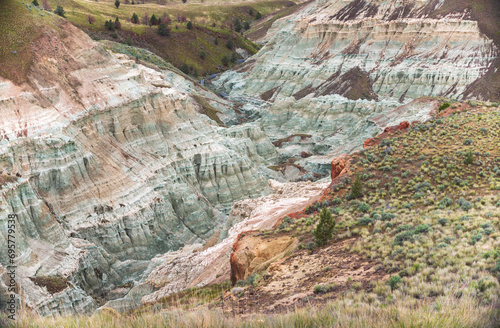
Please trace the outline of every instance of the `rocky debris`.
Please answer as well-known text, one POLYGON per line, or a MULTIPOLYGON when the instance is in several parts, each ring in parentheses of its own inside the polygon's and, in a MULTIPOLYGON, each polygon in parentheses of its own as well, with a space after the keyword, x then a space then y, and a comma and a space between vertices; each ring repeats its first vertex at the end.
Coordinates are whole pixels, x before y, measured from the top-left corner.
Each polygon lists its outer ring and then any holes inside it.
POLYGON ((253 273, 260 273, 266 269, 272 263, 290 254, 298 244, 298 239, 286 236, 268 239, 253 232, 245 232, 240 234, 233 245, 233 251, 230 256, 231 274, 231 281, 233 285, 239 280, 244 280, 253 273))
POLYGON ((338 177, 342 175, 350 174, 351 173, 350 166, 350 158, 352 157, 346 154, 344 154, 332 160, 331 165, 331 177, 332 181, 336 179, 338 177))
POLYGON ((226 237, 220 243, 201 252, 194 252, 195 246, 186 247, 176 252, 172 252, 155 258, 154 262, 159 263, 147 278, 145 282, 153 286, 158 290, 142 298, 142 304, 151 304, 171 294, 196 285, 204 285, 221 282, 230 278, 231 267, 228 258, 238 235, 246 231, 271 228, 278 220, 289 213, 301 210, 321 197, 323 190, 328 186, 328 182, 315 182, 281 183, 270 179, 269 184, 273 192, 269 195, 258 198, 236 202, 233 206, 227 224, 231 227, 226 237))

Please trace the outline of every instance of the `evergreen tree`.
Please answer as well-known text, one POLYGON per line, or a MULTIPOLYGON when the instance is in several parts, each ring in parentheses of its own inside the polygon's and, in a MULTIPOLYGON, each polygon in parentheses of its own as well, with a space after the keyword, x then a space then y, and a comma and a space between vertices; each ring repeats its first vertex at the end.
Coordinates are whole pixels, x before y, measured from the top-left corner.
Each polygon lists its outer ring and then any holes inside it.
POLYGON ((257 12, 256 16, 255 16, 257 20, 261 19, 262 18, 262 14, 259 12, 257 12))
POLYGON ((65 17, 65 11, 62 6, 59 6, 59 4, 56 8, 56 10, 54 10, 54 13, 62 17, 65 17))
POLYGON ((118 17, 116 17, 116 19, 114 23, 115 30, 116 29, 121 29, 121 22, 120 22, 118 17))
POLYGON ((139 18, 137 14, 135 13, 133 13, 131 20, 132 23, 137 24, 139 23, 139 18))
POLYGON ((242 27, 240 20, 237 17, 234 22, 234 27, 235 31, 239 33, 240 31, 241 33, 242 27))
POLYGON ((351 190, 350 197, 351 199, 355 199, 361 197, 363 193, 362 188, 362 183, 361 178, 359 174, 357 174, 356 179, 353 184, 351 190))
POLYGON ((193 25, 191 21, 189 21, 186 26, 188 29, 192 29, 193 25))
POLYGON ((162 36, 166 36, 166 37, 170 36, 170 30, 165 23, 160 23, 158 27, 158 34, 162 36))
POLYGON ((37 7, 39 7, 39 4, 37 0, 33 0, 32 4, 37 7))
POLYGON ((153 14, 150 20, 150 24, 151 26, 156 25, 158 25, 158 20, 154 14, 153 14))
POLYGON ((114 4, 117 9, 118 9, 120 5, 120 1, 118 0, 116 0, 114 4))
POLYGON ((322 246, 326 244, 333 236, 333 232, 335 227, 336 222, 334 221, 332 213, 325 207, 320 211, 320 220, 316 228, 313 232, 314 237, 315 241, 318 246, 322 246))

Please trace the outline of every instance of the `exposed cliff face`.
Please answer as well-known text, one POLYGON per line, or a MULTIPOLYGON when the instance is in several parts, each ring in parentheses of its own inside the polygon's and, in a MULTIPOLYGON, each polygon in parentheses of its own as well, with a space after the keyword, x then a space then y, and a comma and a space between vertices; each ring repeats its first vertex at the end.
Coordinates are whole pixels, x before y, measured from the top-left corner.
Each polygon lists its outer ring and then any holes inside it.
MULTIPOLYGON (((315 145, 300 143, 284 145, 295 146, 297 152, 306 151, 318 154, 330 153, 330 157, 357 149, 364 140, 380 132, 385 126, 397 124, 403 121, 425 120, 432 107, 424 105, 403 119, 396 115, 385 125, 374 124, 370 117, 382 116, 401 105, 423 96, 461 98, 471 85, 482 78, 495 64, 499 52, 493 41, 481 33, 477 22, 471 19, 470 11, 463 7, 461 12, 439 11, 445 1, 398 1, 332 0, 314 2, 298 14, 276 21, 267 36, 267 42, 260 52, 239 70, 225 73, 215 83, 235 99, 246 102, 246 97, 260 98, 269 107, 261 112, 261 126, 273 140, 299 133, 311 134, 315 145)), ((327 173, 329 160, 313 156, 298 163, 315 171, 319 163, 327 173)), ((290 149, 281 149, 282 157, 290 157, 290 149)))
MULTIPOLYGON (((61 32, 47 29, 33 47, 37 57, 28 77, 29 84, 17 85, 5 79, 0 79, 0 169, 10 182, 1 185, 0 218, 14 212, 20 218, 17 228, 18 282, 28 305, 45 314, 52 312, 68 313, 92 310, 98 305, 91 296, 106 297, 112 289, 150 272, 154 266, 149 260, 157 254, 179 249, 185 245, 207 241, 217 229, 223 229, 227 213, 235 201, 259 196, 266 192, 265 164, 269 164, 276 156, 274 146, 257 126, 245 125, 223 128, 203 114, 201 106, 190 94, 217 102, 228 111, 229 106, 212 94, 173 72, 154 69, 139 64, 125 56, 112 54, 70 24, 61 23, 61 32), (70 287, 53 295, 29 279, 35 275, 62 276, 70 280, 70 287)), ((7 230, 5 221, 0 232, 0 240, 7 240, 7 230)), ((4 268, 8 260, 2 252, 0 263, 4 268)))

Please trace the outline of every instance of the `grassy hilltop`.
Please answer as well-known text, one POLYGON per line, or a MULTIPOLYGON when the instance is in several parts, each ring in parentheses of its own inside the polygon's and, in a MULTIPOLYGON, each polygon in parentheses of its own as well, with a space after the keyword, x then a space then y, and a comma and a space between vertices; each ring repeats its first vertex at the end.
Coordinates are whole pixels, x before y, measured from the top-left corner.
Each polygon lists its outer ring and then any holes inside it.
POLYGON ((215 73, 233 66, 236 60, 244 58, 233 50, 242 47, 250 56, 258 51, 259 46, 244 36, 244 31, 259 18, 282 9, 296 6, 295 2, 288 0, 271 0, 234 2, 209 0, 199 1, 188 1, 184 4, 181 0, 175 1, 133 1, 121 1, 117 9, 114 0, 91 1, 87 0, 48 0, 53 10, 59 5, 64 8, 66 18, 95 39, 106 39, 149 50, 189 74, 195 76, 215 73), (166 25, 170 31, 169 36, 158 35, 158 25, 144 25, 146 16, 160 18, 168 17, 170 23, 166 25), (110 31, 105 26, 105 22, 110 20, 115 22, 118 17, 121 27, 110 31), (139 20, 136 25, 131 21, 133 14, 137 15, 139 20))

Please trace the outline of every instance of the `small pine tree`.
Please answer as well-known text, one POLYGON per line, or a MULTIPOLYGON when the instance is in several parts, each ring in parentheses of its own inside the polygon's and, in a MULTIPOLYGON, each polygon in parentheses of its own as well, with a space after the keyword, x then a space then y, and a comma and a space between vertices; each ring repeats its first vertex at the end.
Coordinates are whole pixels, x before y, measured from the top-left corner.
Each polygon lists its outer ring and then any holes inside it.
POLYGON ((255 17, 257 20, 261 19, 262 18, 262 14, 259 12, 258 11, 255 17))
POLYGON ((65 11, 62 6, 60 6, 58 5, 54 11, 54 13, 62 17, 65 17, 65 11))
POLYGON ((118 0, 116 0, 114 4, 116 8, 117 9, 118 9, 120 5, 120 1, 118 0))
POLYGON ((359 174, 357 174, 356 179, 353 184, 351 190, 350 197, 351 199, 355 199, 361 197, 363 193, 362 188, 362 183, 361 178, 359 174))
POLYGON ((246 30, 250 29, 250 23, 247 21, 246 20, 243 24, 243 28, 246 30))
POLYGON ((316 228, 313 232, 314 237, 315 241, 318 246, 322 246, 326 244, 333 236, 333 232, 335 227, 336 222, 334 221, 332 213, 325 207, 320 211, 320 220, 316 228))
POLYGON ((158 33, 159 35, 167 37, 170 36, 170 30, 165 23, 160 23, 158 27, 158 33))
POLYGON ((32 3, 34 6, 39 7, 39 4, 37 0, 33 0, 32 3))
POLYGON ((189 21, 186 26, 188 29, 192 29, 193 27, 193 25, 191 21, 189 21))
POLYGON ((116 17, 116 19, 114 23, 115 30, 116 29, 121 29, 121 22, 120 22, 118 17, 116 17))
POLYGON ((235 31, 239 33, 240 31, 241 33, 242 27, 240 20, 236 18, 234 22, 234 27, 235 31))
POLYGON ((150 20, 150 26, 158 25, 158 20, 154 14, 153 14, 150 20))
POLYGON ((219 42, 218 38, 215 38, 214 43, 216 45, 220 44, 219 43, 219 42))
POLYGON ((224 66, 228 66, 229 62, 229 58, 225 55, 223 56, 221 61, 224 66))
POLYGON ((132 23, 137 24, 139 23, 139 18, 137 14, 135 13, 133 13, 131 20, 132 23))

